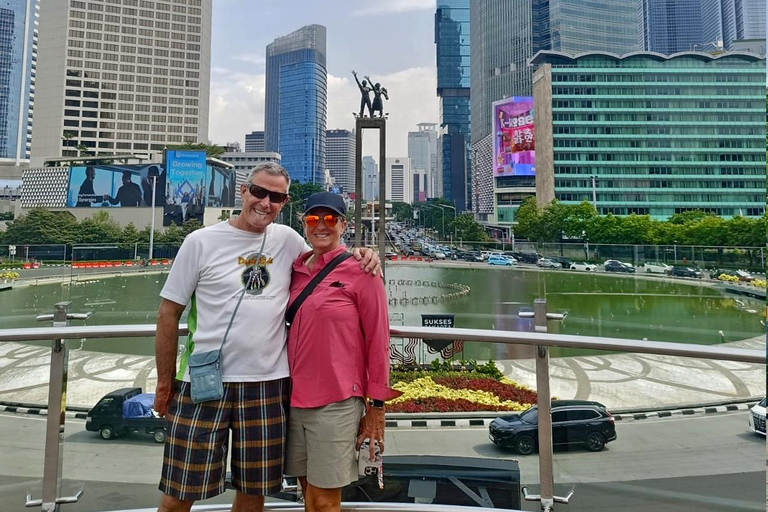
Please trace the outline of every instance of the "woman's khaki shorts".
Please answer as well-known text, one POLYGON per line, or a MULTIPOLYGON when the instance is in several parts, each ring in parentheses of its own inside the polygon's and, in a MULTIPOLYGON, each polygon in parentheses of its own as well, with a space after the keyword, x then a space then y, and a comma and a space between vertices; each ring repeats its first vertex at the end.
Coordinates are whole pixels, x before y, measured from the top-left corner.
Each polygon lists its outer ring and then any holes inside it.
POLYGON ((355 446, 360 422, 365 409, 363 399, 359 397, 352 397, 343 401, 316 408, 290 408, 288 425, 285 473, 292 476, 306 476, 308 483, 319 488, 340 488, 358 479, 357 453, 355 446))

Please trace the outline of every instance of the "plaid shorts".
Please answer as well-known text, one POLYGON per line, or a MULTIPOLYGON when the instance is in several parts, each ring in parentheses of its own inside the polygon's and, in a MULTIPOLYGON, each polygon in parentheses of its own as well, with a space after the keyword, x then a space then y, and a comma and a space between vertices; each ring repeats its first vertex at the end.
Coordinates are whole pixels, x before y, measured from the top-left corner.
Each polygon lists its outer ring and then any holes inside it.
POLYGON ((223 400, 195 404, 190 400, 189 383, 181 382, 167 414, 168 433, 165 445, 160 491, 181 500, 202 500, 221 494, 225 489, 225 473, 230 429, 232 433, 232 487, 245 494, 264 495, 277 493, 281 487, 283 472, 287 416, 290 395, 288 378, 264 382, 225 383, 223 400))

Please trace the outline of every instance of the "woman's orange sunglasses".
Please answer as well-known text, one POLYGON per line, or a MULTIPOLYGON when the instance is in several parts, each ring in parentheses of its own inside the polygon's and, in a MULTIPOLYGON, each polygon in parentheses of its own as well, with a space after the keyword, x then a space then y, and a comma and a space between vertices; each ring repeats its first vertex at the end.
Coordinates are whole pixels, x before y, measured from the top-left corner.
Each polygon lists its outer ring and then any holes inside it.
POLYGON ((313 228, 317 227, 321 218, 326 227, 332 228, 336 226, 339 220, 343 220, 339 216, 330 214, 322 217, 315 215, 305 215, 304 220, 309 228, 313 228))

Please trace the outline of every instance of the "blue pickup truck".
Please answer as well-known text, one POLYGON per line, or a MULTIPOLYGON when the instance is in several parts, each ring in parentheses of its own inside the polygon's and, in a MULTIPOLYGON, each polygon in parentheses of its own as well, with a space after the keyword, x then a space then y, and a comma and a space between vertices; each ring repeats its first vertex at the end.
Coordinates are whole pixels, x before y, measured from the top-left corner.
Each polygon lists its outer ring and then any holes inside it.
POLYGON ((155 442, 160 443, 165 443, 167 426, 165 418, 156 416, 152 408, 154 393, 142 393, 142 388, 124 388, 108 393, 87 413, 86 430, 99 433, 102 438, 107 440, 133 432, 139 432, 153 435, 155 442))

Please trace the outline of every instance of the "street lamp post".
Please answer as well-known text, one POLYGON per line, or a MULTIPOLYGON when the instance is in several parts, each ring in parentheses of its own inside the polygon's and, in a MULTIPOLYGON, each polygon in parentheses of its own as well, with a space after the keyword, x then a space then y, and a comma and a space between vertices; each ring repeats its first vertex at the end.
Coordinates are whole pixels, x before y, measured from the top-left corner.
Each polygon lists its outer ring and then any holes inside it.
POLYGON ((677 259, 676 250, 677 240, 674 240, 673 251, 674 256, 673 257, 673 263, 676 263, 677 259))
POLYGON ((152 199, 151 218, 150 235, 149 250, 148 259, 151 263, 153 256, 154 234, 155 222, 156 188, 156 184, 157 176, 153 175, 152 177, 153 181, 152 192, 152 199))
POLYGON ((596 191, 596 178, 598 178, 594 175, 591 176, 592 188, 592 195, 593 205, 596 210, 597 210, 596 191))
MULTIPOLYGON (((434 206, 436 206, 440 207, 442 212, 444 208, 449 208, 453 210, 454 210, 454 220, 456 216, 456 209, 454 206, 439 204, 438 204, 434 206)), ((456 227, 454 223, 454 236, 453 234, 454 240, 456 237, 456 227)), ((443 231, 444 233, 444 229, 443 227, 443 231)))

